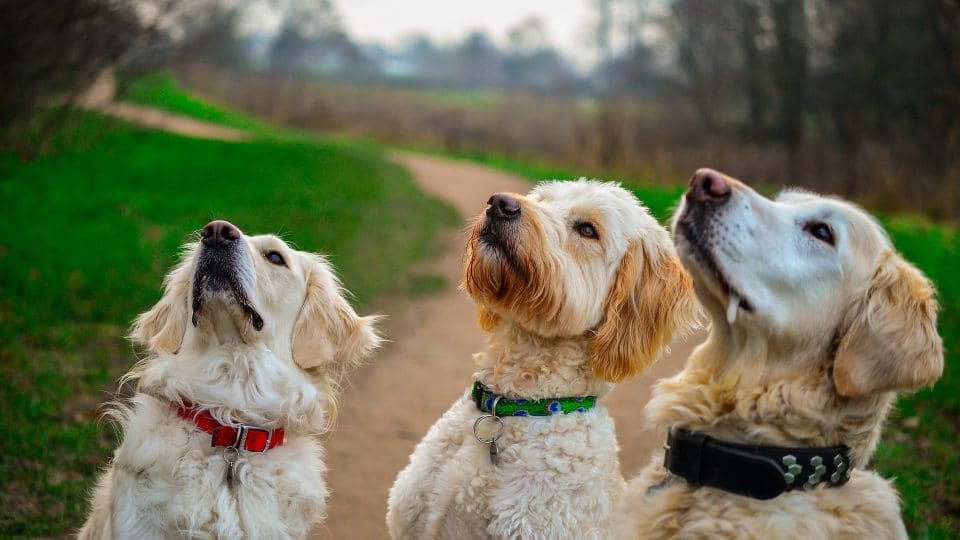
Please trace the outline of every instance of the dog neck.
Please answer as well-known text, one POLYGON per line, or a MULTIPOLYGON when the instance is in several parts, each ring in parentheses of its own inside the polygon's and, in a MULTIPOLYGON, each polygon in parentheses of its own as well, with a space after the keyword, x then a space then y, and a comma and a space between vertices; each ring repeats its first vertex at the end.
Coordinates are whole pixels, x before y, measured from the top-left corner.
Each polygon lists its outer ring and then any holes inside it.
POLYGON ((279 359, 265 345, 245 345, 240 343, 227 345, 198 354, 182 349, 176 354, 164 353, 145 359, 124 378, 136 381, 138 391, 168 402, 188 401, 200 408, 210 411, 217 420, 224 424, 247 423, 272 429, 281 427, 291 433, 319 433, 326 430, 331 399, 330 389, 312 379, 292 364, 279 359))
POLYGON ((713 331, 708 340, 694 352, 681 373, 657 384, 654 395, 646 410, 649 420, 664 432, 673 426, 681 426, 730 442, 783 446, 822 447, 844 445, 850 447, 854 466, 865 467, 876 448, 883 424, 893 400, 893 393, 886 393, 860 399, 845 398, 837 394, 832 378, 830 358, 827 351, 805 357, 802 353, 786 358, 778 351, 749 338, 737 347, 731 347, 727 335, 713 331))
POLYGON ((592 395, 601 396, 607 393, 613 385, 594 376, 589 365, 587 350, 588 342, 585 337, 572 338, 562 337, 547 338, 528 331, 518 325, 501 321, 491 330, 485 350, 473 356, 478 369, 474 376, 495 393, 511 397, 527 399, 538 399, 592 395))

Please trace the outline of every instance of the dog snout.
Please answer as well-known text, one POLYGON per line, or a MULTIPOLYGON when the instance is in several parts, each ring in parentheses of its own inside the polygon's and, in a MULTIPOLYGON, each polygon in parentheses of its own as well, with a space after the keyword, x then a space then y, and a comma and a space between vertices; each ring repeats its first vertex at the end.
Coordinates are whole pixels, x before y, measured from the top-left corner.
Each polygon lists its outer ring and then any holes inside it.
POLYGON ((240 238, 241 234, 240 230, 228 221, 220 220, 215 220, 206 225, 201 232, 202 243, 205 247, 226 246, 232 244, 240 238))
POLYGON ((695 202, 717 204, 721 204, 727 201, 731 195, 731 188, 730 183, 726 180, 722 174, 714 170, 706 168, 701 168, 691 177, 690 186, 687 195, 688 199, 695 202))
POLYGON ((517 198, 505 193, 497 193, 490 197, 488 201, 488 208, 486 211, 487 216, 492 219, 503 220, 511 220, 516 219, 520 216, 521 210, 520 202, 517 198))

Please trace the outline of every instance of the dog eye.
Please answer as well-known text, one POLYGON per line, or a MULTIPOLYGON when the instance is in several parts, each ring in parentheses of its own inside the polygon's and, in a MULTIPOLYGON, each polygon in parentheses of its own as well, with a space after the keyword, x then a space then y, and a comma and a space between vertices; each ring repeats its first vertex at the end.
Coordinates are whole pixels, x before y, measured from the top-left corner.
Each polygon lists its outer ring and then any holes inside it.
POLYGON ((820 222, 810 222, 805 227, 806 231, 817 239, 832 246, 835 245, 835 242, 832 230, 827 224, 820 222))
POLYGON ((577 223, 574 227, 578 234, 584 237, 589 238, 598 239, 598 234, 595 228, 592 224, 584 222, 585 223, 577 223))
POLYGON ((266 259, 273 264, 280 266, 285 266, 285 261, 281 254, 276 251, 270 251, 265 254, 266 259))

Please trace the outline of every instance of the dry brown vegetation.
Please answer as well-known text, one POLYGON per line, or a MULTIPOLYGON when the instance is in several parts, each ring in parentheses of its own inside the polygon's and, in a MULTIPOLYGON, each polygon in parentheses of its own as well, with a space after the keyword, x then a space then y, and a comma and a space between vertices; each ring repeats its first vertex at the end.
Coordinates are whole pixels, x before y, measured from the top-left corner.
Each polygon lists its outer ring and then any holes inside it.
POLYGON ((211 98, 228 103, 270 121, 309 129, 369 138, 389 144, 426 147, 456 153, 478 153, 551 162, 586 174, 611 176, 658 184, 684 183, 694 169, 708 165, 753 182, 773 186, 797 185, 823 192, 851 196, 876 208, 923 212, 950 220, 960 218, 960 168, 953 166, 944 178, 927 176, 912 165, 923 161, 922 150, 908 140, 863 145, 853 157, 830 141, 819 143, 814 135, 793 157, 785 145, 748 142, 734 135, 706 132, 697 116, 681 100, 653 103, 626 99, 603 102, 515 93, 444 91, 304 79, 230 71, 203 65, 180 65, 176 75, 187 86, 211 98))

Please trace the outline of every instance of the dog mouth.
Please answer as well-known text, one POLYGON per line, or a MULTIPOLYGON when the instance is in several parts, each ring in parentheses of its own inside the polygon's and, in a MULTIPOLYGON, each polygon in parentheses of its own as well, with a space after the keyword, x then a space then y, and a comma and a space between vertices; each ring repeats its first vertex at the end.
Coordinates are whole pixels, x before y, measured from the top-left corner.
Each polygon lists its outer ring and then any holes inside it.
POLYGON ((750 314, 754 312, 754 306, 739 289, 732 285, 730 280, 721 269, 710 249, 701 242, 702 237, 686 218, 688 217, 683 215, 677 226, 677 231, 683 236, 684 244, 678 247, 689 255, 703 271, 711 277, 719 287, 724 298, 726 306, 726 320, 732 325, 736 320, 738 308, 750 314))
POLYGON ((254 329, 258 331, 262 330, 264 323, 263 319, 251 302, 237 270, 236 256, 228 256, 205 249, 201 254, 194 276, 192 294, 192 312, 191 322, 195 328, 199 323, 200 316, 207 299, 215 297, 225 297, 234 302, 240 310, 249 320, 254 329))
POLYGON ((504 259, 512 269, 519 269, 520 266, 513 238, 515 235, 515 231, 506 230, 503 224, 489 220, 486 220, 482 226, 477 238, 478 245, 488 249, 504 259))

